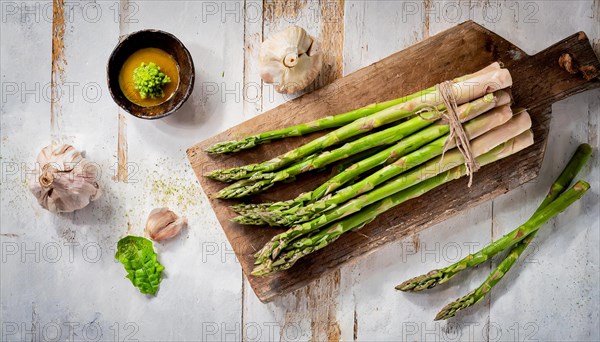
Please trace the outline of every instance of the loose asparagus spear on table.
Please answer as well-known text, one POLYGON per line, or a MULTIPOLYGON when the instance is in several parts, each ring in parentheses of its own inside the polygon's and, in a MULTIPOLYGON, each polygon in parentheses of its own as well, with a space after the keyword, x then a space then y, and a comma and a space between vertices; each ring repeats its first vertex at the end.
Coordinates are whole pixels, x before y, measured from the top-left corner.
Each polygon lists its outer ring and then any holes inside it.
MULTIPOLYGON (((504 276, 511 268, 536 235, 537 230, 529 234, 522 240, 512 247, 505 259, 497 266, 480 286, 464 296, 448 304, 436 315, 435 320, 443 320, 454 316, 456 312, 471 306, 481 301, 504 276)), ((534 216, 538 215, 545 208, 556 200, 566 189, 589 159, 592 153, 592 149, 590 145, 586 144, 581 144, 565 168, 560 175, 552 185, 548 194, 533 215, 534 216)))
MULTIPOLYGON (((511 246, 518 241, 513 241, 507 238, 507 236, 516 232, 523 234, 522 225, 497 241, 474 254, 469 255, 461 260, 449 266, 442 269, 432 270, 426 274, 407 280, 395 288, 402 291, 420 291, 432 288, 439 284, 444 283, 450 279, 459 272, 467 268, 476 266, 486 261, 494 255, 511 246)), ((529 221, 536 222, 541 214, 542 210, 549 206, 553 201, 547 199, 544 207, 540 206, 529 220, 524 226, 530 227, 529 221)), ((570 170, 575 167, 570 165, 573 163, 578 164, 580 159, 584 161, 588 159, 582 156, 580 152, 574 155, 578 158, 574 160, 568 165, 566 170, 570 170)), ((557 182, 566 181, 566 177, 561 177, 554 183, 553 188, 558 188, 557 182)), ((550 194, 557 198, 556 191, 550 194)), ((521 239, 526 237, 527 234, 519 236, 521 239)))
MULTIPOLYGON (((382 213, 404 202, 422 195, 435 188, 466 175, 466 169, 464 165, 460 165, 416 184, 406 189, 386 197, 375 203, 363 208, 358 212, 346 217, 330 226, 319 231, 313 235, 300 239, 287 248, 275 258, 257 259, 255 268, 251 274, 258 276, 262 276, 290 268, 301 258, 327 246, 348 231, 356 230, 369 223, 382 213)), ((526 131, 518 136, 503 143, 476 159, 481 166, 489 164, 518 152, 533 144, 533 135, 531 131, 526 131)))
MULTIPOLYGON (((231 153, 254 147, 260 144, 268 143, 273 140, 304 135, 322 130, 341 127, 354 121, 395 105, 406 102, 430 92, 436 91, 434 86, 429 88, 404 97, 380 103, 376 103, 354 110, 345 113, 327 117, 310 122, 258 134, 246 137, 239 140, 220 142, 208 147, 205 151, 212 154, 231 153)), ((474 76, 494 70, 500 69, 499 63, 493 63, 487 67, 473 74, 468 75, 455 79, 456 83, 462 81, 474 76)))

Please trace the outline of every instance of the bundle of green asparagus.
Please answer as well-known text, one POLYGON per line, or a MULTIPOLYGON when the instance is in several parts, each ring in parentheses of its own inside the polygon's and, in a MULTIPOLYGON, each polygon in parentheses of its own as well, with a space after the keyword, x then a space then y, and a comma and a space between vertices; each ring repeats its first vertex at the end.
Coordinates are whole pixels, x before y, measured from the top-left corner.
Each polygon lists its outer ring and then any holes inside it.
POLYGON ((471 306, 482 300, 510 269, 532 240, 540 227, 551 218, 557 215, 580 198, 589 188, 589 184, 583 181, 576 182, 574 186, 566 190, 570 184, 590 157, 592 152, 591 146, 583 143, 578 149, 556 181, 552 185, 549 192, 538 208, 527 222, 481 250, 464 258, 456 263, 444 268, 431 271, 423 275, 407 280, 395 288, 402 291, 419 291, 432 288, 439 284, 445 283, 461 271, 481 264, 504 250, 509 250, 507 255, 480 286, 461 298, 448 304, 436 315, 435 320, 443 320, 454 316, 456 312, 471 306))
MULTIPOLYGON (((407 100, 349 123, 302 146, 270 160, 261 163, 214 171, 205 176, 220 181, 228 182, 256 177, 263 173, 275 171, 340 142, 383 126, 415 115, 427 110, 437 112, 445 110, 441 94, 437 88, 432 91, 423 91, 409 96, 407 100)), ((460 81, 453 81, 453 90, 456 103, 460 105, 483 96, 488 93, 511 86, 513 81, 507 69, 498 69, 496 63, 478 72, 458 79, 460 81)), ((426 120, 431 120, 430 115, 420 114, 426 120)), ((228 197, 241 197, 246 194, 228 197)))
MULTIPOLYGON (((208 147, 205 151, 212 154, 231 153, 254 147, 275 140, 290 137, 302 136, 311 133, 332 128, 337 128, 348 124, 356 120, 380 111, 435 91, 435 87, 431 87, 411 95, 381 103, 376 103, 351 111, 333 116, 328 116, 321 119, 306 123, 253 135, 239 140, 221 142, 208 147)), ((499 63, 494 63, 489 66, 475 73, 454 79, 455 82, 460 82, 474 77, 500 68, 499 63)))
MULTIPOLYGON (((325 226, 345 217, 364 210, 367 206, 390 197, 403 190, 407 189, 433 177, 460 166, 464 167, 464 156, 458 151, 454 149, 449 152, 408 172, 401 174, 373 190, 352 199, 338 206, 333 206, 330 210, 325 210, 309 221, 301 223, 273 237, 255 256, 255 262, 257 266, 253 274, 258 275, 266 274, 272 272, 281 253, 284 257, 291 251, 299 247, 303 247, 302 237, 309 237, 317 232, 330 230, 325 226)), ((525 134, 519 141, 519 146, 532 144, 532 134, 529 130, 530 123, 528 113, 523 113, 517 118, 513 119, 504 125, 476 139, 473 144, 474 152, 478 158, 498 146, 511 145, 515 137, 525 134), (523 143, 525 140, 528 144, 523 143)), ((482 165, 482 161, 476 160, 482 165)), ((460 170, 462 176, 463 169, 460 170)))
MULTIPOLYGON (((441 117, 441 112, 426 112, 409 120, 387 129, 370 134, 364 137, 345 144, 338 148, 318 154, 314 157, 298 163, 279 171, 273 172, 258 173, 248 179, 239 181, 223 189, 216 196, 220 198, 236 198, 259 192, 271 186, 276 182, 284 181, 301 173, 317 169, 346 158, 351 155, 379 146, 392 144, 401 141, 395 146, 402 148, 402 151, 407 152, 449 132, 449 126, 445 124, 437 124, 432 127, 428 127, 441 117), (428 130, 421 130, 427 126, 428 130), (413 139, 403 139, 409 137, 413 139)), ((495 93, 486 95, 471 102, 466 103, 459 107, 459 117, 463 122, 484 113, 497 106, 505 105, 503 109, 505 113, 511 110, 507 105, 510 102, 510 96, 505 91, 501 90, 495 93)), ((480 119, 475 125, 483 125, 480 119)), ((488 118, 485 124, 495 119, 488 118)))
MULTIPOLYGON (((391 153, 398 159, 365 178, 332 194, 332 191, 339 188, 343 182, 329 184, 325 195, 319 199, 312 197, 310 203, 294 206, 284 211, 270 209, 251 212, 239 217, 234 218, 235 222, 250 224, 244 218, 249 217, 253 220, 262 219, 265 223, 276 226, 288 226, 307 221, 322 212, 330 209, 354 197, 371 190, 380 184, 443 153, 444 146, 454 146, 453 140, 447 145, 448 136, 447 134, 399 158, 403 153, 391 153)), ((491 111, 487 114, 468 122, 464 127, 469 137, 474 138, 485 135, 506 122, 511 118, 512 112, 508 106, 503 106, 491 111)), ((530 125, 529 117, 526 112, 519 116, 520 120, 512 120, 516 124, 521 124, 521 130, 529 129, 530 125)), ((357 164, 359 166, 371 164, 372 160, 390 155, 386 150, 357 164)), ((349 171, 341 173, 332 180, 338 179, 357 171, 366 171, 359 167, 351 167, 349 171)), ((390 149, 402 148, 408 141, 409 145, 412 139, 406 139, 390 149)), ((411 138, 419 139, 428 136, 420 134, 429 132, 420 132, 411 138)), ((459 157, 459 152, 455 150, 455 154, 449 154, 445 162, 451 162, 450 155, 459 157)), ((440 125, 441 129, 447 132, 448 125, 440 125)), ((483 136, 473 141, 486 141, 483 136)), ((410 146, 420 146, 419 142, 410 146)))
POLYGON ((276 139, 304 134, 328 128, 338 128, 306 144, 270 160, 255 164, 210 172, 206 176, 213 179, 232 183, 217 193, 216 197, 226 199, 243 197, 263 191, 280 182, 291 180, 299 174, 326 167, 342 160, 347 165, 339 173, 313 190, 289 200, 271 203, 243 204, 232 205, 232 209, 240 215, 232 220, 242 224, 283 226, 292 228, 275 236, 256 254, 254 275, 263 275, 290 267, 300 258, 327 245, 349 230, 358 229, 386 210, 468 173, 467 160, 484 165, 517 152, 533 143, 530 116, 525 110, 513 115, 510 95, 505 89, 512 85, 510 73, 495 63, 479 71, 453 80, 450 87, 435 86, 409 96, 300 125, 256 135, 237 141, 220 143, 209 148, 209 153, 234 152, 276 139), (455 134, 457 124, 460 128, 462 140, 457 140, 455 134), (469 152, 465 155, 465 144, 469 152))

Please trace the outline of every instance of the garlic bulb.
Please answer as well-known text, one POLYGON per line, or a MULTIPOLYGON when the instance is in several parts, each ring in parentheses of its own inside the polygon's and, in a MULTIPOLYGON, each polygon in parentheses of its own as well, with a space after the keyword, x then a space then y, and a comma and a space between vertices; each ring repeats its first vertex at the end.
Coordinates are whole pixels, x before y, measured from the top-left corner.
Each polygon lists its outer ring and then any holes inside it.
POLYGON ((72 212, 85 207, 92 201, 96 200, 101 194, 97 180, 97 167, 86 159, 71 145, 54 146, 50 145, 42 149, 37 158, 37 162, 41 169, 41 175, 35 174, 30 175, 30 189, 42 207, 52 212, 72 212))
POLYGON ((318 42, 303 29, 296 26, 294 26, 277 33, 263 42, 259 56, 259 65, 261 77, 265 82, 275 85, 275 90, 281 93, 291 94, 299 91, 303 89, 313 81, 319 73, 322 67, 322 53, 318 42))
POLYGON ((152 210, 148 218, 145 229, 146 234, 154 241, 159 241, 171 238, 177 235, 183 227, 187 226, 187 218, 183 217, 180 217, 167 208, 157 208, 152 210))

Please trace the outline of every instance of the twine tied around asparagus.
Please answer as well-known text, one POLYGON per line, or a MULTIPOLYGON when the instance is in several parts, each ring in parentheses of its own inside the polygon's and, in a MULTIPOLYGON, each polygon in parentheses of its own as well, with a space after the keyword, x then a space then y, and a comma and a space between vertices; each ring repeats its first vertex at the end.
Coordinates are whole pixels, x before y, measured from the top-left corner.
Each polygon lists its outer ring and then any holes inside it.
POLYGON ((446 108, 441 114, 448 122, 450 129, 448 138, 445 143, 442 154, 442 160, 452 140, 454 140, 457 148, 463 156, 465 161, 466 173, 469 177, 468 187, 472 186, 473 173, 477 171, 480 167, 475 158, 472 151, 468 137, 460 121, 458 114, 458 107, 454 93, 452 88, 453 82, 449 81, 445 81, 436 85, 436 86, 439 93, 446 108))

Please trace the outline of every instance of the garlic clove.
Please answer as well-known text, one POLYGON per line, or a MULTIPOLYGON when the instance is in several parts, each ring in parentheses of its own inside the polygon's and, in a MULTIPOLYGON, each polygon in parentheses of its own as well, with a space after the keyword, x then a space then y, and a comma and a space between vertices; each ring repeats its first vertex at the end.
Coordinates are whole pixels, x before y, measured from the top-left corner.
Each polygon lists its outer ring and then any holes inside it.
POLYGON ((154 241, 160 241, 174 237, 181 231, 181 229, 187 225, 187 217, 180 217, 167 208, 156 208, 151 211, 148 218, 145 229, 146 234, 154 241))
POLYGON ((289 94, 298 92, 313 82, 321 70, 323 61, 320 44, 303 29, 297 26, 293 26, 275 34, 267 40, 263 42, 259 57, 259 65, 261 77, 266 83, 274 84, 276 91, 289 94))
POLYGON ((41 170, 41 175, 33 174, 29 176, 30 189, 42 207, 52 212, 71 212, 85 207, 92 201, 96 200, 101 194, 97 180, 99 176, 97 166, 86 159, 71 145, 50 146, 44 148, 38 155, 37 162, 41 170))

